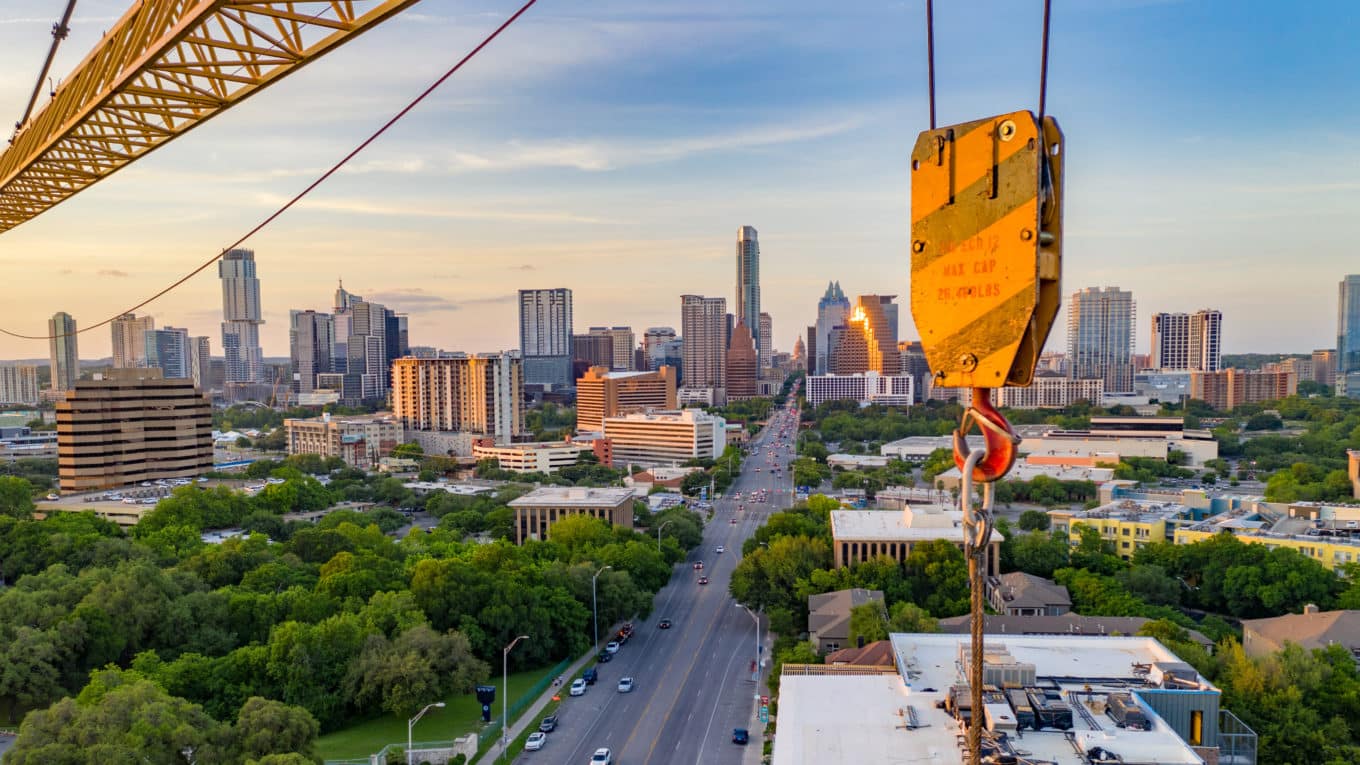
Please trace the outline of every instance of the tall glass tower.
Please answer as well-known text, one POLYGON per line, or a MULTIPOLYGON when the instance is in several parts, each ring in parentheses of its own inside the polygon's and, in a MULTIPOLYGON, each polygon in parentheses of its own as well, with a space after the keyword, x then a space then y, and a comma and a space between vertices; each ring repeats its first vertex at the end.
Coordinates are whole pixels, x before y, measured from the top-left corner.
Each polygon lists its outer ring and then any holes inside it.
POLYGON ((1336 380, 1337 394, 1352 397, 1360 397, 1360 275, 1346 275, 1339 284, 1337 351, 1335 376, 1336 380))
MULTIPOLYGON (((757 229, 750 226, 743 226, 739 228, 736 246, 736 293, 735 316, 751 330, 756 349, 760 348, 762 339, 759 332, 761 308, 760 275, 760 252, 757 229)), ((762 367, 768 366, 768 359, 761 358, 758 363, 762 367)))

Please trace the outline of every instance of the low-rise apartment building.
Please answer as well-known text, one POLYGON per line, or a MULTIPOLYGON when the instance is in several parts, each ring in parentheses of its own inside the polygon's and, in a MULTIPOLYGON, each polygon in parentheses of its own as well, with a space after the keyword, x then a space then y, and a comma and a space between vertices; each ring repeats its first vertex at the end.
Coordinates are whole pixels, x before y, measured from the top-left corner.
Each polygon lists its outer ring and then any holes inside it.
POLYGON ((913 403, 914 380, 910 375, 886 375, 871 371, 846 375, 827 374, 807 377, 805 395, 810 406, 816 406, 827 401, 840 400, 852 400, 864 405, 873 404, 906 407, 913 403))
POLYGON ((577 464, 582 452, 592 452, 592 445, 566 441, 473 445, 472 454, 475 460, 496 459, 501 469, 519 473, 538 473, 551 474, 562 468, 577 464))
POLYGON ((403 442, 404 430, 400 420, 388 415, 333 417, 328 413, 316 418, 284 420, 287 437, 288 454, 314 454, 324 457, 338 457, 352 467, 365 470, 376 468, 381 458, 390 455, 393 449, 403 442))
POLYGON ((1153 502, 1123 499, 1088 510, 1061 509, 1049 511, 1053 529, 1067 533, 1073 546, 1081 541, 1081 527, 1090 527, 1099 532, 1102 539, 1112 543, 1118 556, 1126 560, 1131 559, 1136 551, 1150 543, 1174 541, 1177 527, 1192 522, 1194 512, 1183 504, 1153 502))
MULTIPOLYGON (((935 540, 945 540, 961 549, 965 546, 962 512, 940 505, 916 504, 901 511, 877 510, 834 510, 829 514, 833 543, 834 565, 838 568, 882 556, 886 556, 900 563, 905 561, 917 544, 935 540)), ((993 529, 987 555, 986 575, 999 575, 1000 546, 1005 537, 993 529)))
POLYGON ((601 519, 615 526, 633 529, 635 492, 630 488, 555 487, 541 487, 508 503, 515 512, 516 544, 521 544, 530 539, 543 540, 549 538, 551 525, 564 518, 583 515, 601 519))
POLYGON ((610 441, 614 464, 652 466, 678 465, 694 459, 718 459, 726 448, 726 420, 698 409, 685 409, 630 414, 604 419, 604 437, 610 441))

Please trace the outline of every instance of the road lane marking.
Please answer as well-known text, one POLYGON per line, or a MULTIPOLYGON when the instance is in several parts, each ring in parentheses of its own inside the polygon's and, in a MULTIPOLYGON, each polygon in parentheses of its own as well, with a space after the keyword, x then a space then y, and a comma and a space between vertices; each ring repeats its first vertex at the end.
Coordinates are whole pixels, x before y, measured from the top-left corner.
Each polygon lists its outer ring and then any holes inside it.
MULTIPOLYGON (((718 703, 722 698, 725 687, 728 680, 731 676, 731 668, 733 663, 740 652, 739 648, 738 650, 734 650, 725 669, 724 676, 719 688, 713 704, 711 714, 698 750, 698 755, 695 761, 697 765, 701 763, 704 751, 718 707, 718 703)), ((738 647, 741 641, 736 641, 738 647)))

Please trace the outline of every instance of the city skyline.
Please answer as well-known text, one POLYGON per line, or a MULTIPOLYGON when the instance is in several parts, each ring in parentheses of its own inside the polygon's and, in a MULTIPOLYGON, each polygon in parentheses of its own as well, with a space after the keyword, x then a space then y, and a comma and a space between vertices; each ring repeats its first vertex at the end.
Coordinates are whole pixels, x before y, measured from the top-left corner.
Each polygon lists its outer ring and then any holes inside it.
MULTIPOLYGON (((746 223, 759 228, 771 258, 762 277, 762 308, 774 317, 774 348, 790 350, 828 280, 841 280, 851 291, 909 294, 902 224, 907 196, 905 152, 925 120, 922 37, 915 5, 830 9, 811 3, 695 4, 679 15, 622 1, 585 8, 542 6, 323 191, 245 245, 257 250, 267 286, 261 338, 267 356, 287 356, 289 309, 323 308, 329 281, 342 272, 364 295, 414 318, 415 344, 474 350, 514 347, 515 291, 523 286, 562 285, 575 289, 579 325, 676 325, 675 295, 731 295, 731 230, 746 223), (815 62, 822 74, 812 82, 780 61, 815 62), (579 116, 570 135, 531 125, 559 125, 567 113, 579 116), (733 50, 752 33, 764 40, 762 51, 733 50), (668 295, 628 288, 634 283, 667 285, 668 295)), ((1346 129, 1360 106, 1355 87, 1333 65, 1356 30, 1340 2, 1311 4, 1306 14, 1268 6, 1253 14, 1222 14, 1223 4, 1122 2, 1066 7, 1056 14, 1049 106, 1071 137, 1064 290, 1115 284, 1133 292, 1149 314, 1197 305, 1204 282, 1222 284, 1213 303, 1232 319, 1222 350, 1276 352, 1328 347, 1334 320, 1323 296, 1343 274, 1360 188, 1342 169, 1355 164, 1346 129), (1221 52, 1257 49, 1267 32, 1309 44, 1277 48, 1269 70, 1221 52), (1231 95, 1249 84, 1257 96, 1247 104, 1231 95), (1287 123, 1262 117, 1287 104, 1287 123), (1288 159, 1271 150, 1283 141, 1292 147, 1288 159), (1305 230, 1279 223, 1306 216, 1305 230)), ((9 329, 37 334, 54 311, 70 311, 82 327, 115 315, 182 274, 298 188, 422 86, 506 10, 495 4, 429 1, 94 188, 0 238, 0 266, 16 276, 9 329)), ((1033 9, 960 2, 937 11, 941 120, 963 119, 1034 104, 1035 72, 995 62, 1031 54, 1035 41, 1006 30, 1039 28, 1033 9), (958 43, 971 34, 1014 41, 970 61, 958 43)), ((39 0, 14 0, 0 29, 0 103, 21 104, 47 43, 53 9, 39 0)), ((218 336, 207 274, 137 313, 203 335, 218 336)), ((68 72, 125 4, 96 0, 77 13, 53 73, 68 72)), ((42 358, 42 342, 1 338, 0 358, 42 358)), ((107 356, 108 333, 99 329, 81 338, 88 358, 107 356)), ((898 336, 918 336, 905 318, 898 336)))

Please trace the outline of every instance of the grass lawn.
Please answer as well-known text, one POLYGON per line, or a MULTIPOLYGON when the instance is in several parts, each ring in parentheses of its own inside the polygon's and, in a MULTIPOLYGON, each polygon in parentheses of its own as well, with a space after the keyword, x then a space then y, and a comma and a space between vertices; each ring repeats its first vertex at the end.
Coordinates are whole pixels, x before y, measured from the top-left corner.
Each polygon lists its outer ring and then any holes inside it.
MULTIPOLYGON (((345 759, 365 757, 377 752, 385 745, 399 743, 404 747, 407 736, 407 721, 389 713, 380 717, 353 724, 349 727, 321 736, 318 741, 317 752, 324 759, 345 759)), ((481 707, 473 693, 461 695, 453 695, 446 698, 447 707, 443 709, 432 709, 416 724, 414 732, 414 741, 440 741, 449 740, 480 728, 481 707)), ((552 666, 508 675, 509 699, 511 704, 548 674, 552 666)), ((494 680, 498 692, 492 718, 499 716, 502 702, 502 686, 498 675, 494 680)))

